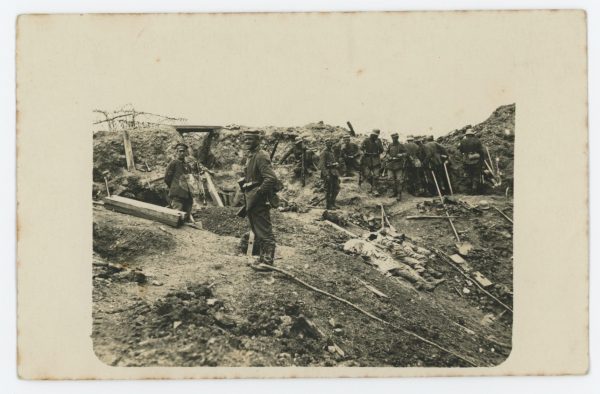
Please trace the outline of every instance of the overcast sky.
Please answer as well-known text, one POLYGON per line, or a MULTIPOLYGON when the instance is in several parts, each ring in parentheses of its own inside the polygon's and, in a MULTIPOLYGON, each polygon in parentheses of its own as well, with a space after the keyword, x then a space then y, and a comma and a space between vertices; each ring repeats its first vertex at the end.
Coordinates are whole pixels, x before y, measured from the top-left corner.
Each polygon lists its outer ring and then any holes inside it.
POLYGON ((187 118, 190 124, 266 126, 299 126, 318 121, 333 125, 345 125, 349 120, 359 133, 379 127, 386 136, 395 131, 403 135, 415 133, 444 134, 453 129, 485 120, 496 107, 514 102, 514 94, 506 86, 517 63, 501 18, 469 18, 468 13, 449 18, 441 14, 319 14, 292 16, 262 15, 251 16, 221 15, 182 18, 175 23, 166 16, 131 18, 106 18, 98 24, 101 28, 89 32, 90 85, 98 108, 112 110, 130 102, 138 110, 187 118), (469 31, 482 31, 481 36, 467 35, 469 31))

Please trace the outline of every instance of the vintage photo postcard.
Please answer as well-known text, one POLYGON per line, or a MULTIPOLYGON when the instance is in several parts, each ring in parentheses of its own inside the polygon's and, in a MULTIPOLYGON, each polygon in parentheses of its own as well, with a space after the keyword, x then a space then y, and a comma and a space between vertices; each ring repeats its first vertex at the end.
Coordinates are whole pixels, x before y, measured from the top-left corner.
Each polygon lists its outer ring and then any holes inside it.
POLYGON ((196 14, 21 15, 17 22, 18 372, 24 379, 114 379, 288 377, 361 377, 584 374, 588 370, 587 91, 586 14, 578 10, 537 11, 196 14))

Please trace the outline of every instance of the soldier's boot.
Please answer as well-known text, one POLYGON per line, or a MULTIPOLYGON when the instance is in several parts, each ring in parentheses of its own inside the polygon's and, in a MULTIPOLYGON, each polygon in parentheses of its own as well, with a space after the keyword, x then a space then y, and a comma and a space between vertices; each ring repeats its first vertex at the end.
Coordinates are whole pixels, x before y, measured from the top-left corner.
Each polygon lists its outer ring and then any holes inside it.
POLYGON ((338 189, 337 193, 335 190, 332 194, 331 197, 331 208, 335 210, 340 208, 336 205, 337 194, 338 196, 339 191, 338 189))
MULTIPOLYGON (((254 270, 262 272, 270 271, 269 269, 261 265, 265 264, 266 265, 273 265, 273 260, 270 256, 269 246, 260 244, 260 254, 259 259, 251 263, 250 266, 254 270)), ((274 255, 274 250, 273 253, 274 255)))
POLYGON ((276 248, 275 244, 266 244, 264 248, 263 263, 269 265, 274 265, 275 254, 275 250, 276 248))
POLYGON ((331 197, 328 192, 326 195, 325 202, 326 200, 326 208, 327 210, 331 210, 332 208, 331 197))

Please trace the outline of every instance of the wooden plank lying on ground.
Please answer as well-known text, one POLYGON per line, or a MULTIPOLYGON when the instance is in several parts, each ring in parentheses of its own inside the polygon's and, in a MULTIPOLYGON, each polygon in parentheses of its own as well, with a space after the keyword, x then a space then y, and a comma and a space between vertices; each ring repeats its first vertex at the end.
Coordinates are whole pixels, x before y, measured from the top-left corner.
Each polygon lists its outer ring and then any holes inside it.
POLYGON ((220 207, 224 207, 224 205, 219 195, 219 193, 213 182, 211 175, 207 172, 205 172, 203 176, 205 177, 209 193, 214 203, 215 203, 220 207))
POLYGON ((136 200, 114 195, 113 196, 104 198, 104 204, 105 208, 111 209, 121 213, 129 214, 135 216, 156 221, 175 227, 180 227, 183 223, 185 213, 184 212, 151 204, 136 200))
MULTIPOLYGON (((428 215, 418 215, 416 216, 407 216, 406 219, 409 220, 429 219, 447 219, 447 217, 446 216, 428 215)), ((457 218, 457 216, 448 216, 451 218, 457 218)))
POLYGON ((347 235, 353 238, 357 238, 359 237, 355 234, 330 221, 328 220, 323 220, 323 222, 329 225, 335 229, 346 234, 347 235))

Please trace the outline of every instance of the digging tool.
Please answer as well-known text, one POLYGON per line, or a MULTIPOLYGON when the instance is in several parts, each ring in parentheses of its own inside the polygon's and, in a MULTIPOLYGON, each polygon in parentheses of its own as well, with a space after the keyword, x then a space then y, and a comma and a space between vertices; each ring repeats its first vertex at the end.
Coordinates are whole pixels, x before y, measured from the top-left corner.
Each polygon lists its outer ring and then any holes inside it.
POLYGON ((443 195, 442 197, 441 191, 438 184, 434 171, 431 171, 432 176, 439 196, 443 207, 445 211, 446 216, 449 221, 454 233, 458 243, 461 243, 461 241, 457 231, 449 214, 445 205, 443 195))
POLYGON ((497 211, 507 220, 512 224, 514 224, 512 219, 511 219, 502 211, 496 207, 494 206, 491 207, 493 208, 497 211))
POLYGON ((453 195, 453 191, 450 179, 449 174, 447 167, 447 161, 444 161, 444 167, 446 178, 447 178, 448 184, 450 191, 450 195, 453 195))
POLYGON ((111 196, 108 184, 108 180, 107 178, 110 174, 108 170, 106 170, 102 172, 102 174, 104 179, 107 192, 107 196, 109 197, 111 196))
POLYGON ((384 219, 391 231, 396 232, 396 230, 394 226, 390 223, 389 218, 384 209, 383 204, 379 204, 381 205, 382 213, 384 219))
MULTIPOLYGON (((488 147, 487 148, 487 145, 485 148, 487 153, 490 165, 491 167, 493 163, 488 147)), ((495 170, 494 172, 491 168, 492 174, 494 177, 495 179, 496 175, 495 170)))
POLYGON ((432 248, 436 255, 438 255, 441 259, 443 261, 448 264, 461 274, 466 279, 472 282, 478 287, 480 291, 503 307, 511 313, 513 313, 513 309, 504 303, 487 291, 475 280, 471 276, 467 274, 461 269, 454 264, 449 256, 445 253, 435 248, 432 248))
POLYGON ((253 253, 254 244, 255 240, 255 235, 253 231, 250 231, 248 241, 248 245, 247 249, 246 254, 248 257, 252 257, 253 253))
POLYGON ((444 163, 444 171, 446 174, 446 179, 448 182, 448 186, 450 189, 450 195, 452 196, 454 195, 454 191, 452 189, 452 182, 450 182, 450 175, 448 172, 448 163, 446 160, 444 163))
POLYGON ((384 211, 383 204, 380 204, 381 210, 381 230, 384 230, 385 226, 385 215, 384 211))

